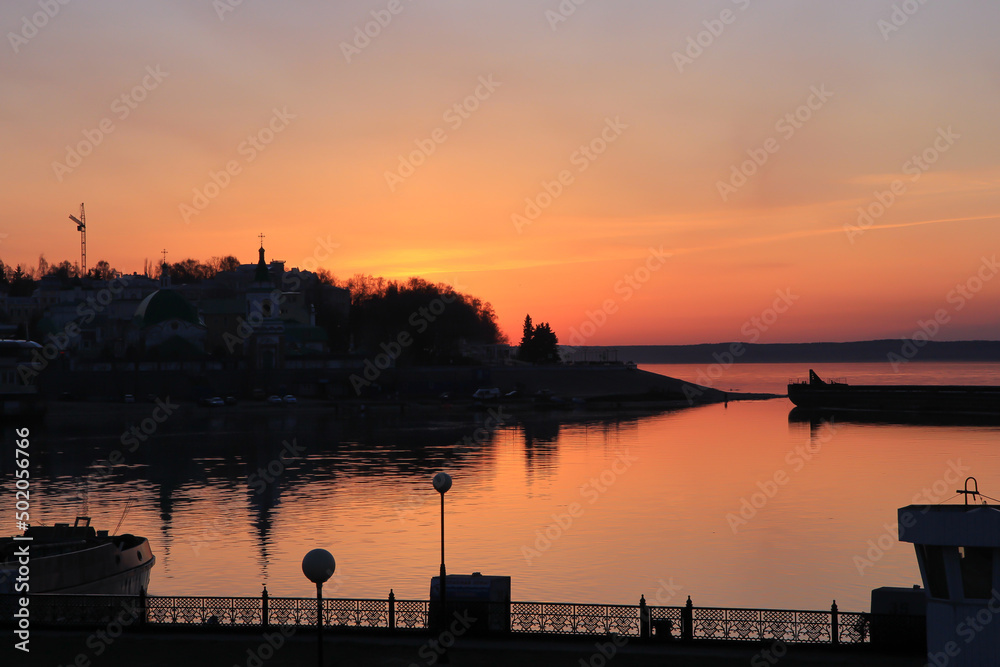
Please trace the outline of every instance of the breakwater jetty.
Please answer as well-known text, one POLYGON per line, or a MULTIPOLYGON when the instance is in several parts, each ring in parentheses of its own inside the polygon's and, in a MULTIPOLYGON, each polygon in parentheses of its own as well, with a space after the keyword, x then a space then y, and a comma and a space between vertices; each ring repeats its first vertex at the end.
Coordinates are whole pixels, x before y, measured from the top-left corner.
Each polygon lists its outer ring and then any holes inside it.
POLYGON ((732 400, 770 398, 776 395, 735 393, 653 373, 625 364, 526 366, 428 366, 366 370, 363 365, 332 361, 318 361, 298 367, 265 371, 234 368, 220 362, 204 361, 196 362, 125 362, 78 364, 71 367, 46 369, 39 384, 45 399, 121 401, 125 395, 141 397, 169 395, 176 400, 195 400, 207 396, 233 396, 243 400, 274 394, 341 401, 360 400, 437 400, 445 396, 455 400, 471 399, 476 390, 495 387, 504 398, 513 392, 523 402, 541 394, 568 401, 604 407, 621 403, 642 403, 680 407, 732 400))

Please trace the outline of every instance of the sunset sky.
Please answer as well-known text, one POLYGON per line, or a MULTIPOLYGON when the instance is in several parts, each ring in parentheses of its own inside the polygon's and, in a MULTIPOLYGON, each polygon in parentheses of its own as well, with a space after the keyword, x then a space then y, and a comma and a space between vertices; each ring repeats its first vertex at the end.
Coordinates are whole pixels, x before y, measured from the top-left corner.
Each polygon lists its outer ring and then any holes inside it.
POLYGON ((1000 339, 1000 179, 1000 5, 993 0, 688 1, 525 0, 349 0, 345 2, 7 0, 0 10, 5 41, 0 58, 2 163, 0 259, 9 264, 79 260, 79 235, 67 216, 87 204, 89 265, 102 259, 127 272, 168 249, 170 261, 232 254, 253 262, 262 232, 268 256, 295 266, 322 265, 343 280, 356 273, 447 282, 492 304, 507 335, 516 340, 525 313, 551 324, 563 343, 610 344, 837 341, 910 336, 937 315, 939 340, 1000 339))

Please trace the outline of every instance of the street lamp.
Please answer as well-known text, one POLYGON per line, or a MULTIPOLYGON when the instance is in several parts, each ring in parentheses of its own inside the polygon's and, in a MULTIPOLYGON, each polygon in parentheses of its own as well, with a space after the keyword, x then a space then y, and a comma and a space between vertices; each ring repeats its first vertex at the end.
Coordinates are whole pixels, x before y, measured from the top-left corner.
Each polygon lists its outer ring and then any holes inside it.
POLYGON ((440 621, 442 628, 446 623, 446 579, 445 556, 444 508, 444 501, 445 493, 452 487, 452 479, 447 473, 439 472, 434 477, 432 482, 435 489, 440 493, 441 499, 441 554, 440 577, 440 621))
POLYGON ((323 667, 323 652, 322 629, 323 624, 322 605, 322 585, 333 575, 336 565, 334 557, 325 549, 318 548, 312 550, 305 555, 302 562, 302 571, 308 579, 316 584, 317 590, 317 626, 318 648, 318 666, 323 667))

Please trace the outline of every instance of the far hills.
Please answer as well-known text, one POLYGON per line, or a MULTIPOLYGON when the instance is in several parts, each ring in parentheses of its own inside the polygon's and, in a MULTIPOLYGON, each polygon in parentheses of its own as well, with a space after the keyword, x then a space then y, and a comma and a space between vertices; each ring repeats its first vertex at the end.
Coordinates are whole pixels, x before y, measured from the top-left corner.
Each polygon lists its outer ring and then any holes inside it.
POLYGON ((736 342, 687 345, 637 345, 577 347, 573 359, 581 362, 585 351, 588 360, 598 360, 606 350, 609 358, 643 364, 661 363, 668 364, 696 363, 787 363, 888 362, 902 358, 911 361, 962 362, 1000 362, 1000 341, 916 341, 895 339, 835 343, 831 342, 759 344, 748 344, 736 342))

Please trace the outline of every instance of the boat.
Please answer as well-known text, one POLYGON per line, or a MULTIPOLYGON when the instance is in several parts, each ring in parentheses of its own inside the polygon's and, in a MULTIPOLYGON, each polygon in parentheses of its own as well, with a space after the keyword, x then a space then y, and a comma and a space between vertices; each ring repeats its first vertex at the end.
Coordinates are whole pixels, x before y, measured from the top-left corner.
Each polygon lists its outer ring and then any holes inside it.
POLYGON ((12 593, 95 594, 136 595, 148 589, 151 570, 155 562, 148 539, 130 534, 109 535, 107 531, 97 531, 90 524, 90 517, 77 517, 74 525, 30 526, 19 536, 0 538, 0 594, 12 593), (27 578, 18 570, 23 567, 29 568, 27 578))
POLYGON ((1000 415, 1000 386, 974 385, 850 385, 841 381, 825 381, 811 368, 808 381, 788 382, 788 397, 797 407, 812 410, 847 411, 893 413, 1000 415))

